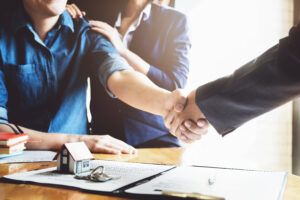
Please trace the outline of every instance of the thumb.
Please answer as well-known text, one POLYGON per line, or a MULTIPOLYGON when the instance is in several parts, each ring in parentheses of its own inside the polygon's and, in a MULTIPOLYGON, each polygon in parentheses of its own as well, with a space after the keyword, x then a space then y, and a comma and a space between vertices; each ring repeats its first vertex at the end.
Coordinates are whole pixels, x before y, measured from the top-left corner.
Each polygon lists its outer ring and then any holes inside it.
POLYGON ((175 112, 182 112, 184 109, 187 102, 187 98, 184 96, 183 96, 179 97, 179 98, 175 104, 174 107, 175 112))

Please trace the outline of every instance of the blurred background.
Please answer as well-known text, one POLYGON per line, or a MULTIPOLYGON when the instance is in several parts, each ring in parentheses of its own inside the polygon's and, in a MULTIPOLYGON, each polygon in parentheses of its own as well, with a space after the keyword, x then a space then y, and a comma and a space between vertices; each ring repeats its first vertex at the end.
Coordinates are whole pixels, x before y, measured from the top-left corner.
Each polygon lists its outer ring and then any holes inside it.
MULTIPOLYGON (((199 0, 176 0, 175 7, 188 15, 191 27, 192 45, 190 76, 188 81, 187 90, 191 89, 225 75, 230 74, 236 69, 261 54, 269 48, 278 43, 279 39, 288 35, 288 31, 292 26, 294 22, 294 9, 298 1, 287 0, 199 0)), ((292 125, 293 121, 293 106, 291 102, 279 108, 251 121, 232 133, 222 138, 212 129, 202 140, 189 146, 183 161, 184 164, 194 163, 196 162, 201 165, 209 165, 227 167, 241 167, 241 168, 282 170, 292 172, 293 166, 299 159, 299 154, 295 155, 293 163, 293 133, 293 129, 292 125)), ((294 165, 294 172, 299 174, 298 167, 294 165)))

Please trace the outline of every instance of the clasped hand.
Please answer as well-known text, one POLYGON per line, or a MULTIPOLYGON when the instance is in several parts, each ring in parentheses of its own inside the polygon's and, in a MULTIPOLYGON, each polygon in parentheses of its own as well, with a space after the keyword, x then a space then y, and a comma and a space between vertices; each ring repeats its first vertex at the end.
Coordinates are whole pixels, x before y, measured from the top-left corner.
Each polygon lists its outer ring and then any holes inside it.
POLYGON ((196 91, 192 91, 186 98, 181 90, 176 90, 171 94, 177 93, 177 100, 173 101, 174 105, 169 107, 170 108, 164 117, 166 127, 170 129, 170 133, 175 136, 179 139, 186 143, 191 143, 197 140, 201 139, 202 136, 206 134, 208 130, 209 124, 205 117, 197 105, 195 101, 196 91))

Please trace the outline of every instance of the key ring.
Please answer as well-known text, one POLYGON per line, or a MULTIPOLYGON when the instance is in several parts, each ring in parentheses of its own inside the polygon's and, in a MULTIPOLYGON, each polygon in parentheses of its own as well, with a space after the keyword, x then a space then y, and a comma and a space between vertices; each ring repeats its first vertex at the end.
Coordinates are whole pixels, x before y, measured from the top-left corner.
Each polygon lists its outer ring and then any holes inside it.
POLYGON ((99 166, 94 169, 92 171, 89 176, 89 178, 91 181, 98 182, 105 182, 112 179, 112 177, 104 173, 104 166, 99 166))
POLYGON ((105 182, 111 180, 118 179, 121 177, 119 176, 111 176, 104 173, 104 166, 97 166, 96 168, 91 171, 89 175, 75 175, 75 177, 76 179, 87 180, 95 182, 105 182))
POLYGON ((91 171, 90 175, 97 174, 103 174, 104 172, 104 166, 100 166, 102 165, 98 166, 94 169, 91 171), (102 170, 100 172, 96 172, 99 170, 102 170))

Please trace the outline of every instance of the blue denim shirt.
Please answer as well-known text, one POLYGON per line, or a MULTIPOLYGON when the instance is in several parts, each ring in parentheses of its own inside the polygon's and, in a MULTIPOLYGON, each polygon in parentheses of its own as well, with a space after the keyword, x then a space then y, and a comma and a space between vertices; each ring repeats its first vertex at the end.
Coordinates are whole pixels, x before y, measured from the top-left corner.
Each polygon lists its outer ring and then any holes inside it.
POLYGON ((106 88, 106 83, 107 79, 113 72, 130 68, 113 47, 103 36, 90 30, 90 25, 84 20, 73 21, 65 11, 60 17, 58 22, 55 26, 48 34, 45 41, 41 41, 34 29, 29 18, 24 9, 21 3, 18 7, 0 14, 0 116, 6 118, 9 122, 18 124, 31 129, 48 132, 87 134, 88 129, 87 124, 86 102, 87 80, 90 74, 98 74, 99 82, 106 88))

